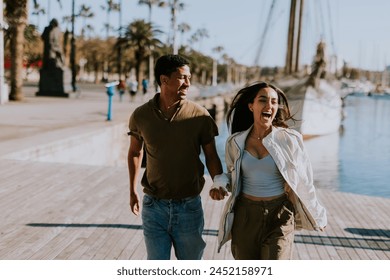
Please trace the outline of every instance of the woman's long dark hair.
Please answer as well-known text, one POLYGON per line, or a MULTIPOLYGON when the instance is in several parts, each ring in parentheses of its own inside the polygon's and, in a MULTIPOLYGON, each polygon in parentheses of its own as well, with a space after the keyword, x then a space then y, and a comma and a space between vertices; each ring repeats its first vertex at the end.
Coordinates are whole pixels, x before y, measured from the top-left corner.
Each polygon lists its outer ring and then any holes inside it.
POLYGON ((294 120, 293 116, 291 115, 286 96, 282 90, 271 84, 264 82, 257 82, 253 84, 239 90, 235 97, 234 97, 227 114, 227 124, 231 129, 231 134, 237 132, 246 130, 254 123, 253 114, 249 109, 248 104, 254 102, 254 99, 260 90, 266 88, 270 88, 274 89, 277 93, 278 97, 278 103, 279 107, 277 113, 273 122, 273 126, 287 128, 288 126, 287 121, 291 119, 294 120))

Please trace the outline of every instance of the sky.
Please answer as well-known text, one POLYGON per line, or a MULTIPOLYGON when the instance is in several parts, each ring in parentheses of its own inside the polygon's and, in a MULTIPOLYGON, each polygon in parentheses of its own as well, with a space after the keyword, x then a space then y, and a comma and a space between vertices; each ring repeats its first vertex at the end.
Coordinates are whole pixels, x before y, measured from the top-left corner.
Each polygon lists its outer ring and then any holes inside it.
MULTIPOLYGON (((256 65, 265 66, 284 66, 286 54, 288 21, 290 5, 290 0, 179 0, 185 5, 183 10, 177 12, 177 24, 186 23, 192 27, 190 31, 182 36, 177 34, 178 43, 188 44, 188 38, 199 29, 207 29, 208 37, 192 45, 194 49, 218 59, 222 54, 226 54, 238 63, 250 66, 256 65), (212 50, 219 46, 223 46, 223 53, 218 53, 212 50), (270 8, 273 3, 272 14, 270 8)), ((315 53, 316 45, 320 40, 326 41, 326 55, 336 57, 339 66, 345 61, 349 66, 373 70, 382 70, 390 63, 390 0, 305 0, 304 5, 300 60, 300 64, 310 64, 315 53)), ((62 30, 66 29, 66 24, 62 22, 62 17, 71 15, 71 0, 62 0, 62 7, 54 0, 37 0, 46 11, 46 15, 30 15, 29 19, 31 23, 38 25, 41 33, 52 17, 58 19, 62 30)), ((75 0, 76 13, 82 4, 92 7, 95 17, 87 20, 87 24, 93 25, 97 36, 105 37, 104 24, 107 18, 106 13, 101 7, 107 1, 103 0, 75 0)), ((138 0, 122 0, 122 25, 126 25, 137 19, 143 19, 148 20, 148 8, 144 5, 138 5, 138 0)), ((165 43, 170 29, 170 10, 166 8, 160 8, 154 7, 152 11, 152 22, 161 30, 165 32, 160 39, 165 43)), ((110 24, 119 27, 119 14, 113 12, 110 17, 110 24)), ((82 19, 77 19, 75 30, 76 34, 80 34, 82 19)), ((30 14, 33 10, 30 0, 30 14)))

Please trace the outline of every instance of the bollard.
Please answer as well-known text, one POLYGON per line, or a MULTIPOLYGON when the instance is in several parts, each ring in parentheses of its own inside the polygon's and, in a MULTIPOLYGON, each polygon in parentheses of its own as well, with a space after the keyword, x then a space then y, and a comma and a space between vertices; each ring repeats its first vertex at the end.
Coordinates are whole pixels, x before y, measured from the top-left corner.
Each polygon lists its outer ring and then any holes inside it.
POLYGON ((106 89, 106 92, 108 96, 108 108, 107 117, 107 121, 111 121, 112 117, 112 99, 114 95, 115 91, 115 87, 119 84, 119 81, 115 81, 115 82, 106 83, 105 85, 106 89))

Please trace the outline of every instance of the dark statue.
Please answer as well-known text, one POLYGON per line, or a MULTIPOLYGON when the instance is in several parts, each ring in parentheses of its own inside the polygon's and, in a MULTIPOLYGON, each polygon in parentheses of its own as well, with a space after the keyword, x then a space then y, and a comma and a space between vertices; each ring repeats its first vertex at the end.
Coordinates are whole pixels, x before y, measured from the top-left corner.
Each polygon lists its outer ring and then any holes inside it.
POLYGON ((40 71, 39 92, 37 92, 37 96, 47 96, 68 97, 68 94, 64 90, 64 60, 63 51, 61 47, 61 31, 59 27, 58 21, 56 19, 52 19, 47 27, 45 27, 44 31, 41 36, 41 37, 44 42, 43 60, 42 67, 40 71))
POLYGON ((63 55, 60 43, 61 31, 59 27, 58 28, 58 23, 56 19, 53 19, 50 23, 50 25, 45 28, 43 33, 41 37, 44 42, 43 64, 43 68, 50 68, 54 67, 61 68, 63 67, 63 61, 64 63, 63 55))

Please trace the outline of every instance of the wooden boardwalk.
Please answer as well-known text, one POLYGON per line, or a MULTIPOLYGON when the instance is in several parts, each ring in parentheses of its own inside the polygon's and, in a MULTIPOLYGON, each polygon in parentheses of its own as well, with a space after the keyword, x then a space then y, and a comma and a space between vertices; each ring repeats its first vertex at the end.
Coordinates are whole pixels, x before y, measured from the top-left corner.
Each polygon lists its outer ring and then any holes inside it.
MULTIPOLYGON (((21 103, 12 103, 2 106, 0 113, 0 260, 145 260, 146 256, 140 217, 133 216, 129 208, 127 167, 76 165, 69 154, 68 163, 53 163, 43 162, 42 157, 45 152, 54 153, 56 149, 66 151, 63 160, 70 152, 69 148, 77 142, 92 144, 103 136, 97 136, 95 130, 112 128, 113 126, 126 124, 131 111, 141 103, 120 102, 114 99, 114 121, 106 123, 107 97, 101 85, 84 85, 82 97, 75 99, 35 98, 36 87, 23 88, 31 97, 21 103), (73 136, 83 137, 73 142, 73 136)), ((390 260, 390 199, 335 192, 324 190, 318 190, 319 196, 328 211, 329 223, 325 232, 296 232, 294 259, 303 260, 311 259, 326 260, 390 260)), ((208 178, 202 197, 205 213, 205 223, 204 238, 207 243, 204 260, 232 260, 229 243, 221 251, 217 253, 217 232, 220 215, 224 202, 213 202, 207 195, 210 182, 208 178)), ((103 151, 99 141, 97 146, 93 146, 93 152, 81 150, 71 152, 84 160, 87 154, 92 162, 96 161, 95 154, 103 151)), ((117 142, 112 152, 121 152, 117 142)))
MULTIPOLYGON (((0 260, 51 260, 55 259, 66 260, 142 260, 146 258, 140 217, 133 216, 128 205, 128 176, 126 167, 110 167, 55 163, 45 163, 0 159, 0 260)), ((324 190, 318 190, 319 197, 328 210, 329 223, 324 233, 301 231, 296 233, 294 259, 305 260, 390 260, 390 199, 335 192, 324 190)), ((211 260, 232 259, 229 244, 219 253, 216 252, 217 244, 217 229, 221 210, 224 202, 215 202, 208 198, 207 191, 210 185, 209 179, 202 195, 205 212, 205 226, 204 237, 207 243, 204 259, 211 260)))

